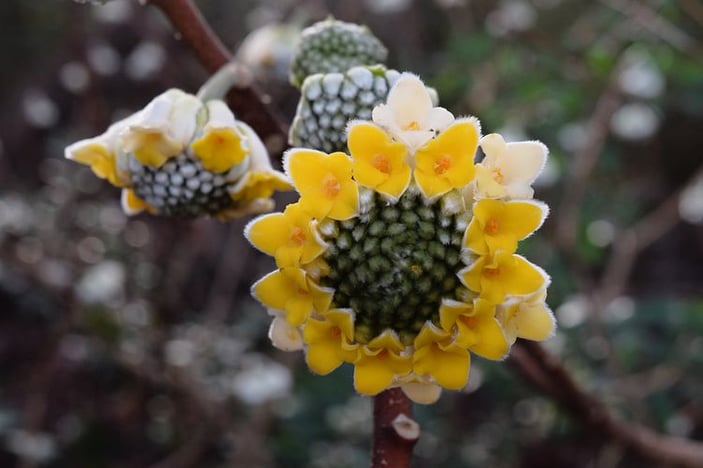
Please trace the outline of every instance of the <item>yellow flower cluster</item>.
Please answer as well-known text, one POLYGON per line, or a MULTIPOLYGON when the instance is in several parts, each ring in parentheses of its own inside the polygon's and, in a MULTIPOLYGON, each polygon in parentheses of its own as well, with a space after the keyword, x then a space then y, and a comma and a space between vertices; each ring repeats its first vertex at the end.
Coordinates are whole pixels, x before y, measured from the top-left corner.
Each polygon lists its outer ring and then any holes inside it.
POLYGON ((253 285, 252 294, 267 307, 273 318, 269 334, 275 346, 285 350, 304 350, 309 369, 325 375, 346 362, 354 365, 354 386, 360 394, 373 395, 397 385, 415 402, 430 403, 438 398, 442 388, 461 389, 468 381, 471 353, 490 359, 502 359, 517 337, 543 341, 554 332, 554 318, 545 301, 549 278, 543 270, 515 253, 518 243, 540 227, 549 211, 544 203, 532 200, 531 184, 542 169, 547 149, 539 142, 505 143, 497 133, 481 138, 477 119, 456 119, 445 109, 432 106, 424 84, 414 75, 404 74, 389 93, 388 103, 375 108, 373 121, 350 122, 348 129, 349 155, 340 152, 328 154, 308 149, 290 149, 284 160, 284 168, 301 197, 282 212, 262 216, 250 223, 244 233, 256 248, 274 257, 278 268, 253 285), (480 163, 473 163, 479 144, 486 156, 480 163))
POLYGON ((194 215, 207 214, 226 219, 250 213, 260 213, 274 208, 270 197, 274 190, 286 190, 291 187, 284 175, 272 169, 267 152, 255 132, 243 122, 237 120, 224 102, 218 99, 203 100, 198 97, 173 88, 156 97, 142 110, 112 125, 104 134, 76 142, 65 149, 67 158, 90 167, 97 176, 122 189, 122 206, 129 215, 145 210, 157 214, 194 215))

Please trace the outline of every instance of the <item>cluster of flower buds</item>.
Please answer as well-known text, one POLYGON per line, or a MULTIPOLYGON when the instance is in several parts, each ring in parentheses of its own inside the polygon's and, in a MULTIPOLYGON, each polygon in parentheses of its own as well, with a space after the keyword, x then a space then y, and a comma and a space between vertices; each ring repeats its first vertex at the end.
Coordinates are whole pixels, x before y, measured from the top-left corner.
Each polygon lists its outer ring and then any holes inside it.
MULTIPOLYGON (((315 24, 304 30, 291 65, 291 83, 300 86, 301 95, 295 117, 290 128, 289 141, 292 146, 312 148, 328 152, 347 151, 345 129, 348 121, 356 119, 370 119, 372 108, 385 101, 389 91, 400 75, 398 71, 386 68, 383 64, 388 52, 381 42, 365 27, 332 19, 329 19, 315 24)), ((435 105, 437 94, 430 89, 435 105)))
MULTIPOLYGON (((90 166, 95 174, 122 189, 122 205, 126 213, 133 214, 146 210, 154 214, 184 216, 209 215, 224 219, 268 211, 273 208, 272 193, 276 190, 288 190, 290 186, 285 175, 272 169, 266 148, 253 130, 245 123, 236 119, 224 101, 220 99, 209 99, 204 91, 197 96, 172 88, 153 99, 144 109, 112 125, 102 135, 79 141, 66 148, 65 154, 68 159, 90 166)), ((221 82, 226 69, 213 77, 214 83, 221 82)))

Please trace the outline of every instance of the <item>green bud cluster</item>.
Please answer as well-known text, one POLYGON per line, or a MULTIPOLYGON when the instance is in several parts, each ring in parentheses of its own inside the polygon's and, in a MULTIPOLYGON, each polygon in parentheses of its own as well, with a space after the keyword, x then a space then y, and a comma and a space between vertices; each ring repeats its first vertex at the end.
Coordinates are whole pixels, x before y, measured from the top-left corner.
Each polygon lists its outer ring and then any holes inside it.
POLYGON ((226 173, 215 173, 205 169, 200 161, 187 150, 168 161, 159 168, 143 165, 133 156, 129 156, 129 165, 132 187, 136 194, 156 209, 163 215, 193 217, 203 215, 214 215, 234 205, 228 190, 241 177, 241 169, 238 165, 226 173))
POLYGON ((350 69, 343 73, 332 73, 312 75, 305 80, 301 90, 301 98, 290 130, 289 139, 292 146, 318 149, 329 153, 337 151, 346 151, 346 124, 353 119, 371 120, 372 108, 385 101, 389 90, 399 77, 399 72, 380 66, 366 67, 358 66, 350 69))
POLYGON ((324 257, 330 268, 329 274, 322 279, 322 284, 335 289, 333 306, 343 308, 349 307, 355 311, 355 340, 365 344, 389 328, 396 332, 404 344, 409 345, 428 319, 439 326, 439 310, 442 298, 458 299, 464 292, 456 273, 465 266, 461 259, 461 243, 465 224, 455 216, 443 213, 440 200, 428 206, 422 196, 409 190, 394 205, 376 194, 369 210, 360 216, 344 221, 335 221, 334 229, 324 230, 331 234, 326 239, 329 245, 324 257))
POLYGON ((332 18, 316 23, 303 31, 299 44, 292 60, 290 72, 290 80, 293 85, 300 86, 308 76, 319 73, 343 72, 354 66, 379 64, 385 62, 388 52, 384 45, 373 35, 367 27, 340 21, 332 18))

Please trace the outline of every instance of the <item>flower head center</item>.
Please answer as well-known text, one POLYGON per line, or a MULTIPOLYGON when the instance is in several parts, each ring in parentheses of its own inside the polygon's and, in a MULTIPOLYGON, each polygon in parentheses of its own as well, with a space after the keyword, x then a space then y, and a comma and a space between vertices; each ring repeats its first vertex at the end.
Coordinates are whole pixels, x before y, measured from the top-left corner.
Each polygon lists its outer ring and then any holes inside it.
POLYGON ((327 174, 323 179, 322 184, 322 188, 323 194, 329 198, 333 198, 337 196, 341 189, 340 181, 332 174, 327 174))
POLYGON ((484 230, 485 233, 492 236, 496 235, 499 231, 500 226, 498 220, 494 219, 496 218, 491 218, 486 222, 484 230))
POLYGON ((381 172, 388 175, 391 171, 390 162, 387 156, 383 154, 375 154, 372 159, 372 164, 374 168, 381 172))
POLYGON ((448 155, 443 155, 435 160, 433 167, 434 172, 438 175, 444 174, 451 166, 451 159, 448 155))

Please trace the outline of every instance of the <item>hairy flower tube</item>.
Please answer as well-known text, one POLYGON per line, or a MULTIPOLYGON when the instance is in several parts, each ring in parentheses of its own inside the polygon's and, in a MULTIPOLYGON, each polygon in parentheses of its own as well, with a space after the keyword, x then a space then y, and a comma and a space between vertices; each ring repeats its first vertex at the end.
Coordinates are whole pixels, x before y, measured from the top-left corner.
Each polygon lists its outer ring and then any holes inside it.
POLYGON ((278 268, 254 284, 251 291, 273 317, 269 335, 275 346, 285 350, 304 350, 309 369, 319 374, 327 374, 346 362, 354 366, 354 388, 363 395, 374 395, 390 387, 400 387, 414 402, 433 403, 443 388, 457 390, 467 385, 472 354, 494 360, 504 358, 517 337, 542 341, 553 334, 555 321, 545 302, 549 278, 543 270, 515 252, 519 243, 540 227, 549 212, 546 204, 532 199, 531 183, 543 165, 547 149, 539 142, 505 143, 498 134, 481 137, 479 122, 473 118, 456 118, 444 108, 434 107, 423 83, 413 75, 403 73, 391 90, 386 103, 375 108, 372 121, 352 121, 347 128, 349 155, 342 152, 328 153, 296 147, 285 155, 284 168, 301 198, 281 212, 264 215, 250 222, 244 233, 255 247, 274 258, 278 268), (478 146, 484 144, 485 161, 474 163, 478 146))
POLYGON ((268 211, 273 208, 272 193, 276 190, 289 190, 290 185, 285 175, 272 169, 266 149, 254 131, 245 123, 237 120, 223 101, 195 96, 176 89, 171 89, 153 99, 144 109, 112 125, 104 134, 74 143, 65 149, 66 158, 89 166, 97 176, 122 189, 122 206, 127 214, 135 214, 145 210, 155 214, 185 216, 209 215, 224 219, 268 211))

